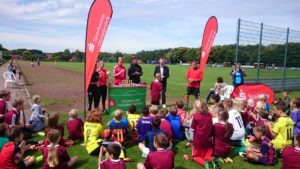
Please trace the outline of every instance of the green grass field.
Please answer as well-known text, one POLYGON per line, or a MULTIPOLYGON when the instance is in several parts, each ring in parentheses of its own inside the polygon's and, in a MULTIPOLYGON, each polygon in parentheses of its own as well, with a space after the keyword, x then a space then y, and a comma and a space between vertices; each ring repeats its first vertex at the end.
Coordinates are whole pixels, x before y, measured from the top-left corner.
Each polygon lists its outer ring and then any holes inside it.
MULTIPOLYGON (((172 65, 167 65, 170 70, 170 77, 168 78, 167 91, 167 102, 168 98, 174 100, 182 99, 185 95, 186 87, 187 82, 185 76, 188 66, 172 65)), ((216 81, 217 77, 223 77, 225 83, 230 84, 232 83, 231 78, 229 74, 231 68, 217 68, 214 67, 210 68, 205 69, 203 81, 201 83, 201 98, 205 98, 209 90, 209 89, 213 87, 216 81)), ((75 63, 65 62, 45 62, 48 64, 67 69, 83 73, 84 69, 84 64, 76 62, 75 63)), ((144 82, 150 84, 153 79, 153 72, 156 65, 146 64, 141 64, 144 73, 141 79, 144 82)), ((282 70, 267 70, 263 69, 265 70, 260 70, 260 74, 261 78, 268 79, 274 79, 282 77, 282 70)), ((256 79, 256 69, 244 69, 247 75, 246 79, 256 79)), ((290 71, 290 70, 286 72, 288 78, 300 78, 300 71, 290 71)), ((106 63, 105 65, 106 69, 111 71, 109 78, 112 82, 112 70, 116 63, 106 63)), ((125 64, 125 67, 128 68, 130 64, 125 64)))
MULTIPOLYGON (((185 74, 188 66, 168 65, 170 69, 171 74, 168 80, 167 95, 167 99, 176 100, 181 99, 185 96, 186 85, 185 74)), ((180 169, 190 169, 203 168, 191 160, 191 147, 185 148, 186 141, 180 141, 182 142, 175 143, 173 148, 175 155, 175 168, 180 169), (183 155, 185 154, 189 155, 190 159, 187 161, 183 160, 183 155)), ((230 84, 231 82, 230 75, 229 77, 230 68, 208 68, 205 72, 204 79, 202 83, 201 92, 201 98, 205 97, 208 91, 214 84, 217 76, 222 76, 226 82, 230 84)), ((89 156, 86 151, 84 147, 81 147, 77 144, 67 149, 71 157, 72 156, 78 156, 80 160, 73 168, 94 169, 98 167, 97 162, 97 157, 89 156)), ((255 164, 251 164, 246 162, 240 157, 234 157, 234 163, 230 164, 221 164, 222 168, 227 169, 234 168, 245 169, 254 168, 258 169, 269 168, 274 168, 278 169, 281 168, 281 160, 278 160, 278 163, 274 166, 268 167, 255 164)), ((128 169, 132 169, 136 167, 137 162, 143 162, 145 159, 141 157, 141 154, 138 149, 136 145, 134 145, 130 142, 128 142, 125 147, 126 147, 125 152, 126 156, 134 159, 135 161, 131 163, 127 163, 126 165, 128 169)), ((62 62, 52 63, 48 62, 47 64, 53 65, 59 67, 68 69, 79 72, 83 72, 83 63, 66 63, 62 62)), ((153 75, 154 65, 148 65, 142 64, 144 74, 141 80, 148 83, 153 79, 153 75)), ((67 120, 66 112, 61 112, 60 122, 65 125, 67 120)), ((104 128, 108 128, 107 123, 112 117, 108 115, 103 115, 104 128)), ((271 76, 278 74, 275 70, 263 73, 266 77, 271 76)), ((111 71, 115 64, 107 63, 106 68, 111 71)), ((300 92, 292 92, 291 97, 299 96, 300 92)), ((43 103, 45 104, 52 104, 56 101, 51 100, 43 103)), ((39 163, 32 168, 41 168, 41 163, 39 163)), ((38 152, 33 154, 36 156, 42 154, 38 152)), ((276 95, 280 98, 280 92, 276 95)), ((38 137, 37 137, 33 139, 43 139, 38 137)), ((64 135, 67 136, 67 131, 65 127, 66 134, 64 135)), ((246 70, 248 72, 255 70, 246 70)), ((251 78, 251 72, 249 76, 248 78, 251 78)), ((128 67, 128 63, 124 66, 128 67)), ((109 78, 112 78, 111 74, 109 78)))

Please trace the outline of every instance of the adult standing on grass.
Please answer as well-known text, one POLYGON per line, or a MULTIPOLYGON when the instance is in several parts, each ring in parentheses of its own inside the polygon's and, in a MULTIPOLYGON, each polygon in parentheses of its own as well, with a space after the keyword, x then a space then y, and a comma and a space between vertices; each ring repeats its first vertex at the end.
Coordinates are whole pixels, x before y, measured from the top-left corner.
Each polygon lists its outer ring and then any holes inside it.
POLYGON ((129 80, 133 81, 131 82, 137 84, 141 83, 141 79, 140 78, 143 74, 142 67, 138 64, 137 59, 136 57, 132 57, 131 64, 128 70, 128 72, 129 80))
POLYGON ((167 82, 167 78, 169 78, 169 69, 166 65, 165 67, 165 60, 164 58, 160 58, 159 63, 161 65, 156 66, 154 72, 154 78, 156 74, 156 73, 160 73, 161 75, 162 91, 162 104, 165 109, 166 105, 166 92, 167 82))
POLYGON ((108 75, 110 72, 111 71, 106 71, 106 69, 104 67, 104 61, 100 61, 98 66, 99 66, 97 71, 99 75, 99 80, 97 84, 98 86, 99 98, 99 102, 102 97, 102 108, 103 112, 106 112, 105 104, 107 96, 107 83, 108 75))
POLYGON ((232 82, 234 87, 236 88, 237 87, 240 85, 244 84, 244 77, 246 77, 246 73, 241 69, 241 65, 240 63, 236 63, 235 66, 236 67, 232 70, 231 70, 230 74, 232 77, 233 82, 232 82))
POLYGON ((186 78, 188 82, 187 87, 187 91, 185 99, 186 103, 186 108, 188 108, 189 100, 189 95, 194 95, 197 100, 200 94, 200 82, 202 79, 201 68, 200 70, 197 63, 194 59, 191 63, 191 67, 188 70, 186 74, 186 78))
POLYGON ((122 65, 123 63, 123 57, 119 56, 118 59, 118 63, 114 68, 113 72, 114 82, 115 85, 118 85, 122 83, 122 81, 126 79, 126 68, 122 65))
POLYGON ((88 111, 91 111, 92 105, 94 102, 94 108, 97 109, 98 109, 99 103, 99 95, 97 83, 99 80, 99 74, 96 70, 97 67, 95 65, 94 69, 89 86, 88 87, 88 111))

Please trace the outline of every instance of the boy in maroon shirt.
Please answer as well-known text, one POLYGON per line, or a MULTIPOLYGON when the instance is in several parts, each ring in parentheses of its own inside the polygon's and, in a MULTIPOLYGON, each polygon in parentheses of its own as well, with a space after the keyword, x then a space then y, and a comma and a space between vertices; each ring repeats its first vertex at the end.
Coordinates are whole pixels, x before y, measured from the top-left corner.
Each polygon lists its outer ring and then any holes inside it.
POLYGON ((295 147, 287 146, 283 149, 282 158, 282 169, 299 169, 300 167, 300 161, 299 163, 300 155, 300 133, 298 133, 297 137, 296 135, 295 144, 296 145, 295 147))
POLYGON ((5 90, 1 90, 0 93, 0 123, 4 122, 5 116, 8 111, 7 101, 11 100, 10 99, 10 93, 11 95, 10 91, 5 90))
POLYGON ((168 139, 165 135, 160 133, 160 134, 155 135, 154 141, 154 145, 157 150, 158 151, 153 151, 148 154, 147 158, 144 163, 138 163, 137 166, 138 169, 173 169, 174 167, 174 154, 172 151, 168 150, 166 150, 169 145, 168 139))
POLYGON ((78 110, 76 109, 72 109, 69 113, 69 119, 67 123, 67 128, 69 133, 68 138, 69 138, 74 141, 83 139, 83 121, 79 118, 78 117, 78 110))
POLYGON ((126 169, 126 166, 124 160, 119 158, 121 151, 121 146, 115 143, 110 143, 105 149, 102 145, 99 154, 98 162, 99 164, 99 168, 97 169, 126 169), (103 152, 104 154, 105 152, 106 159, 102 161, 103 152))
POLYGON ((151 104, 155 105, 159 105, 159 101, 161 96, 162 89, 162 85, 160 81, 161 79, 161 75, 160 73, 156 73, 155 76, 155 80, 152 81, 150 86, 151 100, 151 104))

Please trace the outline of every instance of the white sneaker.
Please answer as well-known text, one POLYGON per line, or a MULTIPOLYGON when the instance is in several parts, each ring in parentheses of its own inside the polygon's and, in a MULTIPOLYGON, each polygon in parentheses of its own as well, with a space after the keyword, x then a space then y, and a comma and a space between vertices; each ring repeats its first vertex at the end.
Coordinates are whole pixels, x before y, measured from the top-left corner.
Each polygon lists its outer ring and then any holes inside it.
POLYGON ((166 108, 166 105, 164 104, 161 106, 164 108, 166 108))

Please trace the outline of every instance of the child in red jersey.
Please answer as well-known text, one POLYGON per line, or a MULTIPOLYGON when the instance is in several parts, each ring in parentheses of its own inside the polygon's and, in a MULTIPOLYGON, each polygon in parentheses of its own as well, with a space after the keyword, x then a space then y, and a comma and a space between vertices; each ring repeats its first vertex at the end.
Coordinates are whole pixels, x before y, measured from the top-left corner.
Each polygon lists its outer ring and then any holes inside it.
POLYGON ((102 146, 101 145, 98 161, 99 165, 98 169, 126 169, 126 166, 124 160, 120 158, 119 157, 121 153, 121 149, 120 145, 119 145, 115 143, 111 143, 105 148, 102 146), (102 158, 104 152, 105 154, 106 159, 102 161, 102 158))
POLYGON ((155 75, 155 79, 151 82, 150 88, 151 98, 151 104, 155 105, 159 105, 159 101, 161 96, 162 89, 162 85, 160 81, 161 79, 161 75, 160 73, 156 73, 155 75))
POLYGON ((6 143, 3 147, 0 154, 0 168, 3 169, 19 169, 26 168, 35 163, 35 159, 33 156, 29 157, 23 158, 24 154, 24 152, 28 150, 30 146, 31 145, 26 145, 25 141, 23 141, 24 135, 21 128, 14 128, 9 135, 11 142, 6 143))
POLYGON ((300 134, 299 132, 295 139, 295 147, 287 146, 283 149, 282 158, 282 169, 299 169, 300 167, 300 161, 299 163, 300 155, 300 134))
POLYGON ((253 145, 249 145, 246 150, 246 156, 247 160, 254 161, 264 165, 274 165, 275 163, 275 150, 271 144, 269 138, 266 137, 267 129, 267 127, 265 126, 254 127, 254 133, 256 138, 261 141, 260 146, 258 147, 254 147, 253 145))
POLYGON ((10 91, 6 90, 1 90, 0 93, 0 123, 4 122, 5 116, 8 111, 8 109, 7 102, 9 101, 11 97, 10 95, 11 95, 10 91))
POLYGON ((67 169, 74 165, 78 158, 76 157, 78 156, 72 157, 70 158, 66 149, 66 148, 58 144, 61 138, 61 133, 59 130, 55 129, 52 129, 48 131, 47 135, 47 139, 50 145, 44 146, 42 151, 44 164, 43 165, 43 169, 67 169))
POLYGON ((214 124, 214 149, 213 153, 215 157, 219 157, 223 158, 225 162, 232 162, 232 160, 228 158, 227 158, 231 151, 230 139, 233 133, 234 129, 233 130, 233 125, 227 121, 229 117, 228 111, 227 111, 223 109, 219 109, 218 112, 218 116, 219 120, 218 122, 214 124))
POLYGON ((154 145, 157 150, 158 151, 153 151, 148 154, 147 158, 144 163, 138 163, 137 166, 138 169, 173 169, 174 167, 174 154, 171 150, 167 150, 167 148, 169 145, 168 139, 166 136, 166 135, 160 133, 160 134, 155 135, 154 140, 154 145))
POLYGON ((68 138, 74 141, 78 140, 82 140, 83 138, 83 125, 84 125, 83 121, 79 118, 78 117, 78 112, 80 112, 76 109, 71 109, 69 113, 69 118, 67 122, 67 128, 69 133, 68 138))
POLYGON ((191 128, 194 132, 193 137, 193 143, 192 156, 194 161, 203 166, 205 165, 209 165, 209 164, 212 159, 212 128, 213 130, 212 118, 211 114, 208 111, 208 107, 205 101, 196 100, 194 103, 194 107, 193 109, 197 111, 194 113, 192 121, 191 128))

